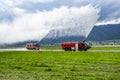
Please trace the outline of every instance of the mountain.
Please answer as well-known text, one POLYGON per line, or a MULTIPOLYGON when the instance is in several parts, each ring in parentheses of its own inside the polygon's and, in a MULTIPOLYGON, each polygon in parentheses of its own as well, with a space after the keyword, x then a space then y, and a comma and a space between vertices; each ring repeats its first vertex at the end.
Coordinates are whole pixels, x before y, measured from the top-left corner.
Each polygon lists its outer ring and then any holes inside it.
POLYGON ((87 39, 91 41, 100 41, 113 40, 120 40, 120 24, 109 24, 107 25, 95 26, 89 35, 87 39))
MULTIPOLYGON (((120 40, 120 24, 107 24, 109 25, 104 25, 94 26, 94 27, 90 33, 87 38, 87 41, 98 42, 103 42, 108 41, 110 42, 114 40, 120 40)), ((50 45, 55 44, 60 44, 61 42, 68 41, 81 41, 85 39, 85 37, 81 35, 80 34, 80 30, 78 29, 70 28, 72 29, 68 28, 70 29, 58 30, 51 30, 47 36, 43 39, 42 39, 40 43, 43 44, 52 44, 50 45)))
MULTIPOLYGON (((106 25, 107 24, 103 25, 95 26, 94 27, 90 33, 87 38, 87 41, 91 42, 94 45, 109 45, 107 44, 111 45, 113 44, 117 45, 119 44, 120 46, 120 24, 110 24, 106 25)), ((85 37, 81 35, 79 31, 80 31, 80 29, 72 28, 71 29, 69 28, 67 29, 61 29, 51 30, 46 37, 42 39, 39 43, 39 44, 44 45, 59 45, 62 43, 60 42, 71 41, 81 41, 85 39, 85 37)), ((10 44, 0 45, 2 49, 3 46, 3 48, 7 46, 8 47, 18 47, 25 46, 27 42, 28 43, 38 43, 38 41, 27 41, 23 42, 20 42, 12 44, 10 44)))

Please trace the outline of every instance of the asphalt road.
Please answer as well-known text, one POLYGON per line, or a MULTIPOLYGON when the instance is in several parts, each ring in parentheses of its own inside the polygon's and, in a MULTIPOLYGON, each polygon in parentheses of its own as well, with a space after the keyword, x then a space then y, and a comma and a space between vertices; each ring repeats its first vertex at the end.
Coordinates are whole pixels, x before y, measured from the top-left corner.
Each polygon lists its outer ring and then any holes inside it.
MULTIPOLYGON (((0 52, 7 52, 7 51, 33 51, 33 50, 28 50, 26 48, 15 48, 15 49, 0 49, 0 52)), ((88 50, 87 52, 120 52, 120 50, 88 50)), ((53 51, 53 52, 63 52, 64 50, 44 50, 44 49, 38 51, 53 51)), ((35 50, 34 50, 35 51, 35 50)))

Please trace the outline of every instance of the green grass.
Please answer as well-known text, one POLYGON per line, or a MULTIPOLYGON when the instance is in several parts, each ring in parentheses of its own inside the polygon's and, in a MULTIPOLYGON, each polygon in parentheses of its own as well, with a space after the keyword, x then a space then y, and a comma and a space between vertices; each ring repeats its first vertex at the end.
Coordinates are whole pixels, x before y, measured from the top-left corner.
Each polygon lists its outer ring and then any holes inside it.
MULTIPOLYGON (((92 50, 120 50, 120 46, 93 46, 89 49, 92 50)), ((61 48, 61 46, 41 46, 41 49, 54 50, 60 50, 61 48)))
POLYGON ((97 46, 91 46, 93 47, 89 50, 120 50, 120 46, 101 46, 95 47, 97 46))
POLYGON ((43 49, 52 50, 58 50, 62 49, 61 46, 42 46, 39 48, 43 49))
POLYGON ((24 52, 26 51, 23 51, 19 52, 0 52, 0 80, 119 80, 120 78, 120 53, 114 52, 103 52, 105 53, 99 52, 42 52, 32 51, 24 52))

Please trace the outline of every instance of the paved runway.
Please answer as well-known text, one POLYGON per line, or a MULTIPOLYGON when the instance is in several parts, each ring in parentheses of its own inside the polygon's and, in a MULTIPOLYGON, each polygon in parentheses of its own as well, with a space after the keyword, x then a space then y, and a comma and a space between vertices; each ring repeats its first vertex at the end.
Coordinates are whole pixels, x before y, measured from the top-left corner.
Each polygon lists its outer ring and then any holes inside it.
POLYGON ((23 48, 15 48, 9 49, 11 48, 7 49, 0 49, 0 52, 13 51, 29 51, 27 49, 23 48))
MULTIPOLYGON (((35 50, 28 50, 25 48, 16 48, 14 49, 0 49, 0 53, 1 52, 14 51, 37 51, 35 50)), ((120 50, 89 50, 86 52, 120 52, 120 50)), ((59 52, 63 52, 65 50, 48 50, 42 49, 39 51, 48 51, 59 52)))

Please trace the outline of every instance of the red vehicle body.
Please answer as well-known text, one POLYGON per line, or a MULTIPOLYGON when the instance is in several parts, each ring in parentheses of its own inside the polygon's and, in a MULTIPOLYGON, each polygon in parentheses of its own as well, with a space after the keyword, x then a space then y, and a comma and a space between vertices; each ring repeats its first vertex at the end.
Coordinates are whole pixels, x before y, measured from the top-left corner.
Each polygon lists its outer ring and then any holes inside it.
POLYGON ((87 51, 90 47, 91 49, 91 46, 84 42, 77 42, 79 43, 73 42, 63 42, 61 45, 62 49, 66 51, 77 51, 75 50, 83 51, 81 50, 87 51))
POLYGON ((26 48, 30 50, 39 50, 40 46, 39 44, 32 43, 28 43, 27 45, 26 43, 26 48))

